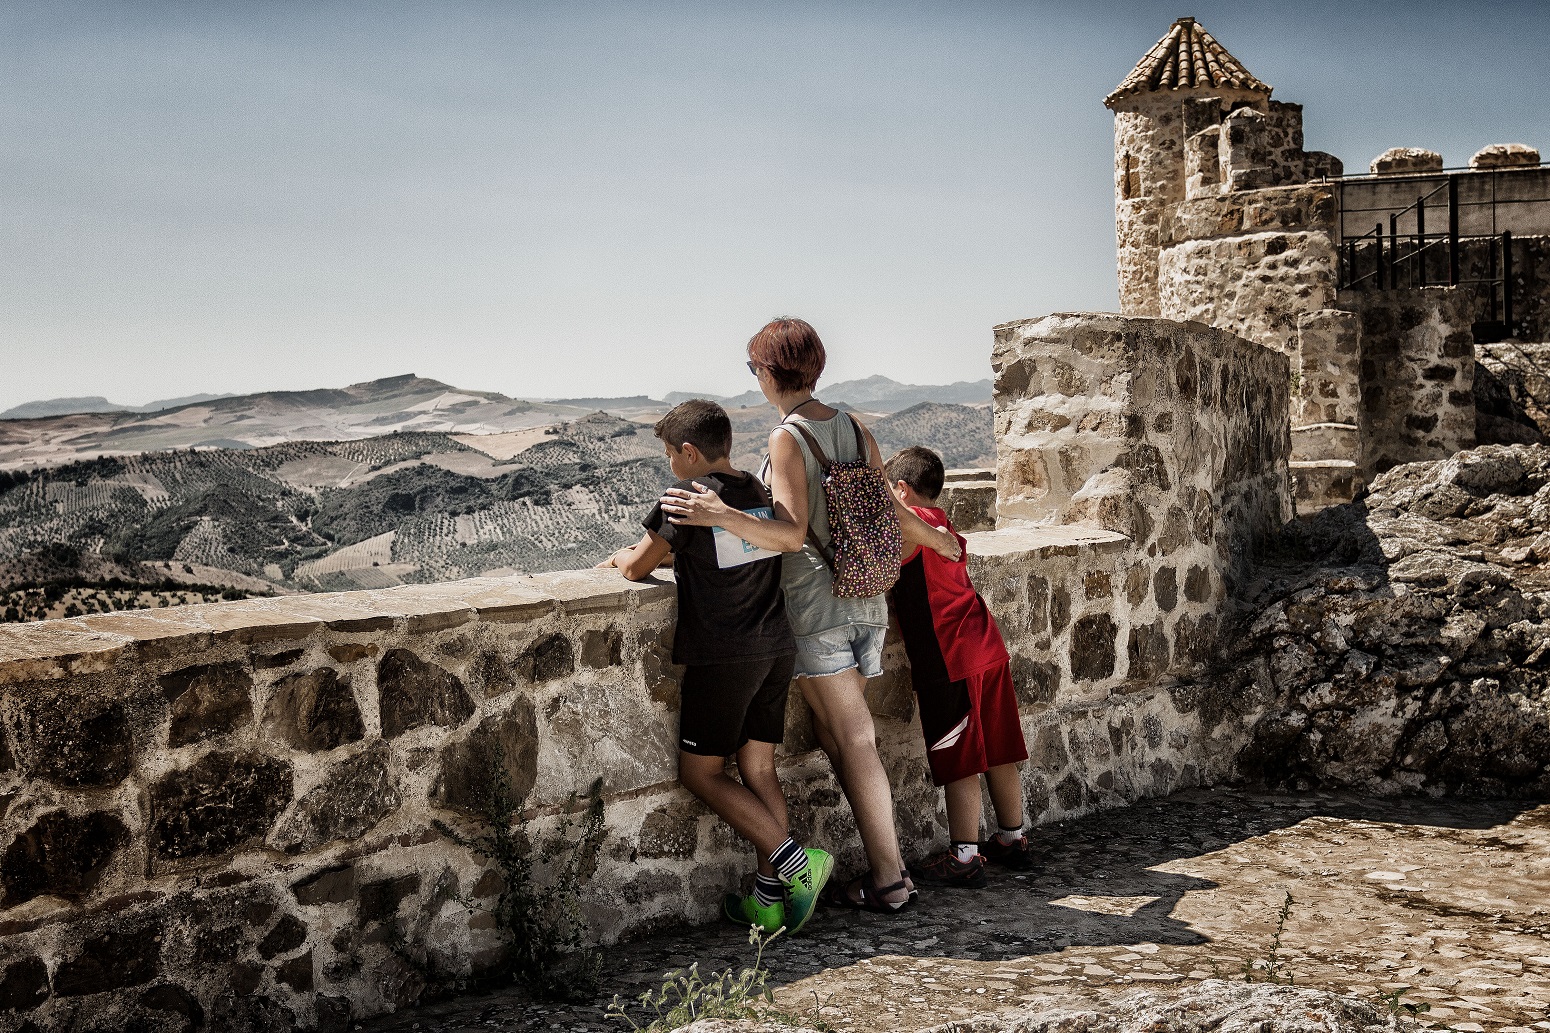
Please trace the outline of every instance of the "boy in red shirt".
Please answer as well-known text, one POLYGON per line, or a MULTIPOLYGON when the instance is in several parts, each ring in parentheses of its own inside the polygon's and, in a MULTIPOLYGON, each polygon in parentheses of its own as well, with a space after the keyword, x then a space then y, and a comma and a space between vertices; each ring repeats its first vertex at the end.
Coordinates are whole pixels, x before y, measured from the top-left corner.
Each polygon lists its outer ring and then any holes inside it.
MULTIPOLYGON (((951 845, 947 851, 911 867, 916 880, 935 885, 974 887, 984 886, 986 861, 1022 871, 1034 865, 1024 825, 1019 762, 1028 759, 1006 647, 992 615, 968 578, 966 542, 958 536, 966 551, 956 563, 934 553, 906 544, 899 580, 890 593, 909 659, 933 783, 944 787, 951 845), (980 776, 985 776, 999 829, 986 843, 978 841, 982 807, 980 776)), ((937 502, 946 476, 940 456, 924 447, 910 447, 894 455, 884 467, 896 497, 929 524, 956 532, 937 502)))

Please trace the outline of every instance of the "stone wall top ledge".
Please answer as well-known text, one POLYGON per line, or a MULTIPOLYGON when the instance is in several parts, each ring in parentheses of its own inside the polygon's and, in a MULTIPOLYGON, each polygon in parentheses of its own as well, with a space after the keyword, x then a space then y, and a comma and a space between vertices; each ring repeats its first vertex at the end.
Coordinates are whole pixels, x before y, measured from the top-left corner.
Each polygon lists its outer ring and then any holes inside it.
POLYGON ((570 614, 617 610, 673 597, 672 573, 663 570, 651 581, 630 584, 612 570, 576 570, 352 592, 292 596, 186 606, 163 610, 134 610, 47 621, 0 626, 0 683, 61 677, 112 662, 125 647, 155 642, 163 649, 181 639, 209 638, 247 642, 304 637, 324 627, 343 633, 379 631, 404 619, 408 631, 429 631, 473 620, 504 622, 534 618, 561 608, 570 614))
POLYGON ((990 558, 1058 548, 1087 548, 1098 549, 1117 545, 1122 546, 1130 542, 1128 536, 1101 528, 1076 525, 1029 525, 1013 526, 967 535, 968 551, 971 556, 990 558))

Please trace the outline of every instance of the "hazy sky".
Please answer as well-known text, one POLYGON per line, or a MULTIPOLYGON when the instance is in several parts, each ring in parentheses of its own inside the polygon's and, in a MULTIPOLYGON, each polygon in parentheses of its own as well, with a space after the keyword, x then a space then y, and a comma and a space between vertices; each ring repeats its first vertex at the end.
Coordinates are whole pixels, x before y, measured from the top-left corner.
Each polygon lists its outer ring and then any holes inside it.
POLYGON ((1520 140, 1550 150, 1550 3, 945 3, 575 3, 3 2, 0 19, 0 409, 34 398, 99 394, 130 404, 178 394, 335 386, 407 372, 525 397, 748 389, 741 345, 771 315, 798 314, 815 322, 830 349, 830 380, 883 373, 903 381, 938 382, 987 376, 992 324, 1064 309, 1113 309, 1112 118, 1100 102, 1178 15, 1193 15, 1283 100, 1305 103, 1308 147, 1337 153, 1354 172, 1389 145, 1431 146, 1457 165, 1486 143, 1520 140))

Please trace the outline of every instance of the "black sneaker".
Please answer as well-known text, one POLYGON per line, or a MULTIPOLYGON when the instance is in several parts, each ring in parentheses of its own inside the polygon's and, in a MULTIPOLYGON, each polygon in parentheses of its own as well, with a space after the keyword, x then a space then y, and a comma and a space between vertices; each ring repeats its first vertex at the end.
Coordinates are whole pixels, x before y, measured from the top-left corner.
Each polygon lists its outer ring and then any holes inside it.
POLYGON ((1027 871, 1036 867, 1036 859, 1032 851, 1027 835, 1024 834, 1011 844, 1003 844, 999 837, 994 835, 987 841, 979 844, 980 855, 987 863, 994 864, 1016 871, 1027 871))
POLYGON ((968 861, 960 861, 954 852, 948 851, 929 858, 911 867, 910 872, 917 881, 931 885, 946 887, 977 888, 986 886, 985 860, 977 855, 968 861))

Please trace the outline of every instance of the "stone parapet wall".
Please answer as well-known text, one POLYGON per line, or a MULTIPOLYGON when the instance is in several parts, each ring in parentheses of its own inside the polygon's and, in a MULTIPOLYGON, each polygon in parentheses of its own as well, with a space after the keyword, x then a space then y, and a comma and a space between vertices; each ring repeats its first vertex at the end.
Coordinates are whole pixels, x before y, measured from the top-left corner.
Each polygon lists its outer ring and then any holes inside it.
MULTIPOLYGON (((669 582, 631 585, 609 570, 577 572, 124 613, 0 627, 0 1029, 26 1021, 36 1030, 346 1028, 351 1019, 401 1007, 499 966, 504 941, 491 912, 503 885, 499 867, 465 843, 484 829, 501 786, 513 796, 520 842, 541 843, 601 778, 604 838, 581 902, 593 935, 604 942, 662 925, 713 919, 721 893, 751 869, 751 853, 675 783, 677 670, 669 662, 674 592, 669 582)), ((1160 675, 1196 641, 1175 617, 1172 656, 1157 632, 1171 611, 1207 611, 1220 587, 1203 568, 1135 573, 1128 540, 1100 528, 1010 528, 970 536, 971 571, 1008 637, 1032 761, 1023 775, 1032 818, 1050 821, 1225 777, 1247 734, 1244 715, 1212 693, 1160 675)), ((893 779, 906 856, 917 856, 946 839, 938 794, 928 781, 902 647, 890 641, 884 675, 869 686, 884 761, 893 779)), ((782 763, 795 832, 856 868, 862 859, 848 809, 794 697, 782 763)))
POLYGON ((1286 357, 1213 327, 1169 321, 1096 314, 1059 314, 999 326, 993 359, 999 464, 997 512, 1001 526, 1022 522, 1047 525, 1084 524, 1125 534, 1135 546, 1112 576, 1130 628, 1127 665, 1141 672, 1192 671, 1213 646, 1221 610, 1229 609, 1256 551, 1290 515, 1288 472, 1289 369, 1286 357))
POLYGON ((1368 477, 1398 464, 1443 458, 1475 444, 1473 301, 1470 289, 1438 287, 1397 291, 1349 290, 1340 293, 1339 307, 1355 313, 1360 321, 1363 468, 1368 477))

